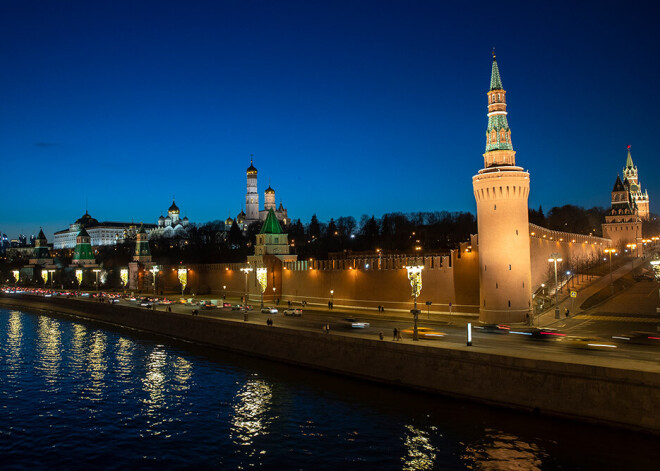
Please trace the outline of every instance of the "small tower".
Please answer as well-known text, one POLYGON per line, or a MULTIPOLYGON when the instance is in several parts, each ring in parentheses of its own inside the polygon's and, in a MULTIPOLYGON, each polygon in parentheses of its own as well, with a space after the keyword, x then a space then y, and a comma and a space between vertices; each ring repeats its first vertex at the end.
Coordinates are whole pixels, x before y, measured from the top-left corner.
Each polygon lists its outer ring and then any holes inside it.
POLYGON ((259 220, 259 199, 257 189, 257 170, 254 166, 251 158, 250 168, 249 166, 246 172, 247 178, 246 207, 246 224, 248 225, 259 220))
POLYGON ((486 136, 486 151, 484 155, 484 168, 473 177, 473 187, 477 206, 478 228, 478 248, 480 269, 480 320, 486 322, 524 322, 531 309, 532 291, 528 207, 528 199, 530 186, 529 173, 516 165, 507 116, 505 94, 494 52, 490 88, 488 94, 488 124, 486 136))
POLYGON ((256 236, 255 253, 256 256, 263 255, 288 255, 289 251, 288 236, 283 231, 273 209, 269 208, 267 217, 261 228, 260 233, 256 236))
POLYGON ((29 261, 30 264, 50 264, 52 261, 49 250, 48 245, 47 239, 41 228, 35 243, 35 247, 33 253, 33 257, 29 261))
POLYGON ((134 253, 133 260, 139 262, 151 262, 151 257, 149 243, 148 238, 148 234, 144 228, 143 224, 141 224, 136 236, 136 244, 134 253))
POLYGON ((90 237, 85 228, 83 227, 77 235, 76 242, 72 263, 75 265, 94 265, 95 261, 92 250, 90 237))
POLYGON ((636 243, 642 236, 642 224, 641 219, 638 215, 638 209, 631 192, 631 185, 627 178, 622 181, 618 174, 615 183, 611 193, 611 208, 605 216, 605 222, 602 226, 603 236, 612 240, 612 245, 622 250, 629 243, 636 243))
POLYGON ((275 210, 276 208, 275 197, 275 190, 271 188, 270 184, 269 186, 265 191, 265 195, 264 210, 268 211, 268 210, 272 209, 275 210))

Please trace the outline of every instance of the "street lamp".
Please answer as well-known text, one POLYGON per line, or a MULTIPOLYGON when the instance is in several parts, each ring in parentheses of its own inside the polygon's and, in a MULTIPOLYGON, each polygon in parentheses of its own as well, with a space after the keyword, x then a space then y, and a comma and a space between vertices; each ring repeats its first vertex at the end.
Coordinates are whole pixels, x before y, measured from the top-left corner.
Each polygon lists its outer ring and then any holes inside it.
POLYGON ((617 250, 613 248, 607 248, 603 250, 605 251, 604 252, 609 254, 610 277, 610 282, 613 287, 612 263, 612 253, 616 254, 617 250))
POLYGON ((407 272, 408 278, 410 281, 412 289, 412 294, 414 301, 414 308, 410 311, 413 315, 414 320, 413 337, 413 341, 419 341, 418 330, 418 324, 417 326, 419 311, 417 308, 417 300, 422 288, 422 271, 425 266, 419 265, 414 265, 412 266, 405 266, 407 272))
POLYGON ((93 269, 94 274, 95 272, 96 280, 96 288, 98 294, 99 288, 99 272, 102 270, 98 269, 93 269))
POLYGON ((334 304, 334 290, 330 290, 331 297, 330 304, 331 309, 333 308, 334 304))
POLYGON ((150 272, 152 273, 153 281, 153 290, 154 296, 156 293, 156 285, 157 277, 159 270, 159 266, 155 265, 151 267, 150 272))
POLYGON ((631 243, 626 245, 630 250, 631 254, 631 273, 634 269, 634 260, 635 254, 634 256, 634 251, 637 247, 637 244, 635 243, 631 243))
POLYGON ((48 275, 48 270, 42 268, 41 273, 44 289, 44 291, 46 286, 48 275))
POLYGON ((122 291, 125 291, 126 283, 127 285, 129 272, 128 268, 121 268, 120 271, 120 278, 122 285, 122 291))
POLYGON ((12 274, 15 279, 15 286, 17 286, 19 281, 20 275, 20 271, 18 270, 12 270, 12 274))
POLYGON ((76 269, 75 272, 76 279, 78 283, 78 290, 80 290, 82 279, 83 281, 83 269, 76 269))
POLYGON ((547 260, 550 262, 554 262, 555 286, 555 319, 560 319, 560 314, 558 302, 558 292, 557 269, 557 263, 562 261, 558 253, 552 253, 550 258, 547 260))
POLYGON ((249 267, 239 269, 245 274, 245 294, 244 303, 247 304, 248 298, 248 279, 249 273, 253 271, 253 268, 249 267))

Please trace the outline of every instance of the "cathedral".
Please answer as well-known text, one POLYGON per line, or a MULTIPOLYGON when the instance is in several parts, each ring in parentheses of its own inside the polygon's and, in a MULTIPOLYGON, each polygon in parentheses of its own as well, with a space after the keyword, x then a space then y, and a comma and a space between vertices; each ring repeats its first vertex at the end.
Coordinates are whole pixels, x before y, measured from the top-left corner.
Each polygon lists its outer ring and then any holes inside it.
POLYGON ((605 218, 605 222, 602 226, 603 236, 612 240, 614 246, 622 250, 626 245, 637 243, 642 237, 642 220, 648 220, 650 216, 648 191, 642 192, 637 168, 633 163, 629 145, 626 165, 623 170, 623 181, 618 174, 611 195, 611 207, 605 218))
POLYGON ((257 169, 254 167, 252 159, 246 172, 247 178, 247 189, 245 203, 245 213, 243 210, 236 216, 236 221, 241 229, 246 230, 248 226, 256 222, 266 220, 271 209, 272 209, 278 221, 287 226, 290 222, 287 210, 280 201, 279 207, 276 206, 275 190, 269 185, 264 194, 264 205, 263 209, 259 209, 259 197, 257 185, 257 169))
POLYGON ((155 237, 170 238, 177 236, 187 238, 188 232, 189 221, 187 217, 180 219, 180 210, 177 206, 174 200, 172 204, 168 210, 167 217, 160 216, 158 219, 157 226, 153 229, 149 231, 149 237, 151 238, 155 237))

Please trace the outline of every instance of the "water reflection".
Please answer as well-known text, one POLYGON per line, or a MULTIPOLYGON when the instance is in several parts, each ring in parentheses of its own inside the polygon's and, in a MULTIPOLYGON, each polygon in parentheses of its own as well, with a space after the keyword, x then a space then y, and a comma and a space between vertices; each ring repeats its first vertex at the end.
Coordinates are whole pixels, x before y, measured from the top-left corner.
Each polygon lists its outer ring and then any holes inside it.
POLYGON ((143 399, 143 404, 147 407, 145 412, 148 416, 153 417, 159 409, 165 406, 165 400, 164 396, 165 386, 165 374, 164 370, 167 358, 167 353, 163 345, 157 345, 148 356, 146 364, 146 374, 142 381, 143 390, 148 394, 148 398, 143 399))
MULTIPOLYGON (((436 458, 436 454, 431 441, 430 433, 412 425, 405 425, 406 430, 404 440, 404 444, 407 454, 403 459, 403 464, 402 469, 407 470, 422 470, 433 469, 436 458)), ((436 427, 430 426, 431 432, 436 432, 436 427)))
MULTIPOLYGON (((238 391, 233 409, 233 415, 231 419, 230 437, 234 443, 240 447, 238 451, 245 456, 252 457, 258 453, 253 444, 257 437, 268 434, 268 427, 273 420, 277 418, 271 410, 272 404, 272 386, 264 380, 252 378, 238 391)), ((260 451, 259 453, 265 453, 265 451, 260 451)))
POLYGON ((540 470, 547 455, 540 447, 535 444, 526 442, 515 435, 496 430, 487 429, 483 438, 473 445, 466 446, 462 459, 467 463, 467 469, 492 470, 511 469, 540 470))
POLYGON ((59 380, 59 373, 62 360, 61 351, 61 338, 60 323, 54 319, 44 316, 38 318, 37 334, 38 338, 37 348, 38 362, 36 369, 44 375, 46 383, 51 386, 50 391, 52 391, 54 386, 57 391, 57 384, 59 380))
POLYGON ((5 346, 7 353, 5 360, 7 364, 7 368, 6 381, 13 385, 21 370, 21 365, 23 361, 22 357, 23 329, 22 314, 17 311, 11 311, 7 323, 7 340, 5 346))

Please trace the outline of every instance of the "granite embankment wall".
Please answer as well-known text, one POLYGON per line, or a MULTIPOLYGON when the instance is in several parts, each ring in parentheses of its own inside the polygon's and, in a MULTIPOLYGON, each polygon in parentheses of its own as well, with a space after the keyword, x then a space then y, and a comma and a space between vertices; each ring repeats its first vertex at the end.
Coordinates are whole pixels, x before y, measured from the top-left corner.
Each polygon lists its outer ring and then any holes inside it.
POLYGON ((651 372, 546 360, 531 353, 523 358, 504 354, 486 353, 470 347, 429 347, 419 344, 396 343, 348 336, 328 335, 317 332, 182 315, 57 298, 13 297, 0 295, 0 306, 17 306, 27 309, 42 309, 165 335, 288 363, 387 384, 405 387, 524 410, 538 410, 543 413, 656 433, 660 433, 660 372, 656 367, 651 372))

